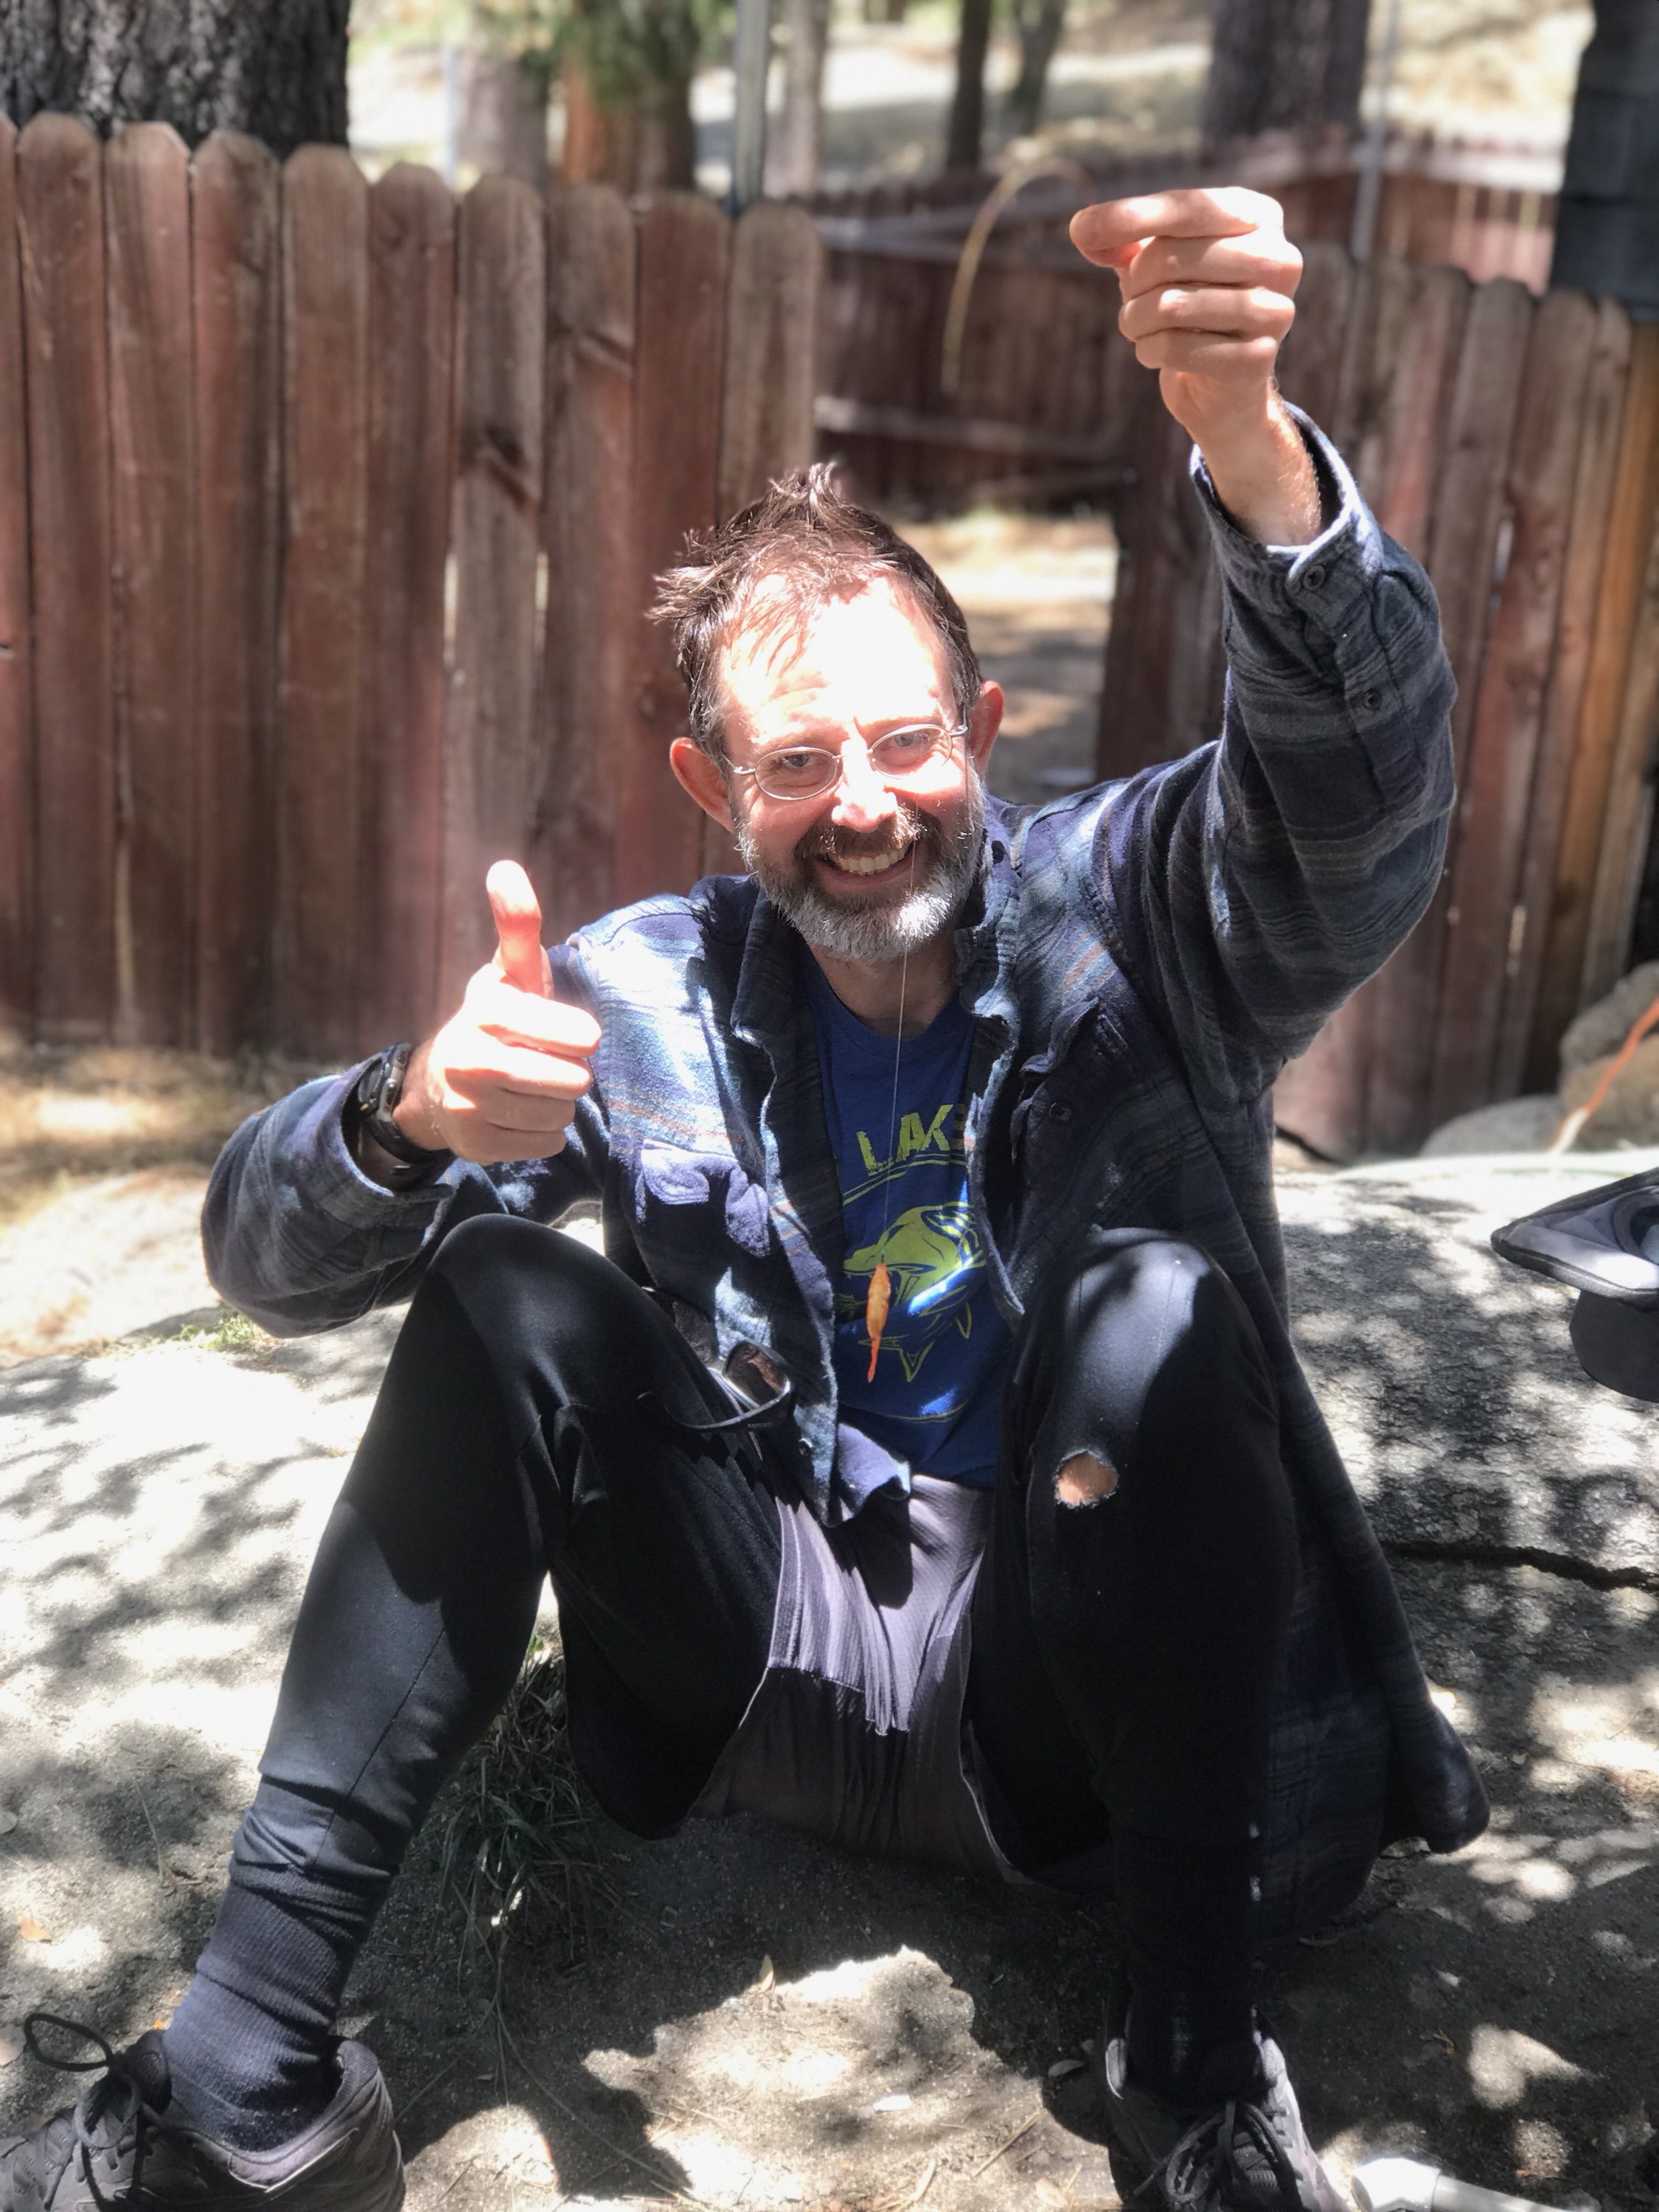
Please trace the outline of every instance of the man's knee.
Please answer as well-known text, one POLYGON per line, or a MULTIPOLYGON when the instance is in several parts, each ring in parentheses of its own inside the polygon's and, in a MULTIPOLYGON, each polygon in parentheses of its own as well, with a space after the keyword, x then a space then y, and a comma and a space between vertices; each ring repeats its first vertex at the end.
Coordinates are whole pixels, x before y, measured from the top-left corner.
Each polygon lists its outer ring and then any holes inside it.
POLYGON ((1056 1497, 1062 1506, 1079 1507, 1097 1503, 1112 1494, 1118 1484, 1117 1470, 1091 1453, 1080 1451, 1063 1461, 1055 1477, 1056 1497))

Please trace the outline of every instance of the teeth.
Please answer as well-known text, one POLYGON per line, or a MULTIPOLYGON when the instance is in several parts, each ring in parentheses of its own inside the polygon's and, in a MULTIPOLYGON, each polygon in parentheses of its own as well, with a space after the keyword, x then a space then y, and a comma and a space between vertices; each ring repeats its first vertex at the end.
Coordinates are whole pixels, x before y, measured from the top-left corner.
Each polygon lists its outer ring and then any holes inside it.
POLYGON ((903 858, 908 847, 884 857, 874 856, 858 856, 830 857, 830 865, 841 872, 859 875, 869 875, 888 870, 903 858))

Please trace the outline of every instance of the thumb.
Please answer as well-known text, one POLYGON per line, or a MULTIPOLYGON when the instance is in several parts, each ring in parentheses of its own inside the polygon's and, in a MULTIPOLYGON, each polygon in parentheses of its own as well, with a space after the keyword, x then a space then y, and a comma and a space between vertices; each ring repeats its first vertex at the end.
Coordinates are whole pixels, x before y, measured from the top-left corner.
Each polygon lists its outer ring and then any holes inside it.
POLYGON ((516 862, 504 860, 491 866, 486 878, 486 887, 498 936, 495 963, 507 982, 532 995, 544 998, 552 996, 547 962, 542 944, 540 908, 524 867, 516 862))

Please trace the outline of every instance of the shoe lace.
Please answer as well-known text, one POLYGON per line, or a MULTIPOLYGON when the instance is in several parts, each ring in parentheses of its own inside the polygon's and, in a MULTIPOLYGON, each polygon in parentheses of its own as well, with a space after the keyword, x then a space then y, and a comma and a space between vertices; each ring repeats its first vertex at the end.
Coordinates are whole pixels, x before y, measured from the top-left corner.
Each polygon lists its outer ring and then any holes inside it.
POLYGON ((143 2172, 151 2135, 179 2135, 146 2104, 143 2085, 123 2053, 117 2052, 96 2030, 46 2011, 31 2012, 23 2023, 24 2042, 33 2057, 47 2067, 70 2074, 104 2071, 104 2080, 69 2112, 57 2115, 39 2139, 43 2158, 52 2170, 41 2177, 43 2201, 50 2201, 51 2187, 79 2154, 81 2178, 100 2212, 114 2212, 143 2204, 143 2172), (134 2159, 126 2191, 119 2202, 103 2194, 94 2169, 97 2156, 118 2156, 131 2144, 134 2159), (50 2027, 96 2048, 97 2057, 72 2058, 42 2046, 36 2032, 39 2027, 50 2027))
POLYGON ((1176 2212, 1204 2212, 1206 2208, 1225 2206, 1236 2212, 1255 2212, 1274 2202, 1285 2212, 1301 2206, 1301 2195, 1296 2169, 1268 2114, 1253 2100, 1235 2098, 1199 2118, 1177 2141, 1161 2164, 1134 2192, 1139 2194, 1161 2182, 1165 2203, 1176 2212))

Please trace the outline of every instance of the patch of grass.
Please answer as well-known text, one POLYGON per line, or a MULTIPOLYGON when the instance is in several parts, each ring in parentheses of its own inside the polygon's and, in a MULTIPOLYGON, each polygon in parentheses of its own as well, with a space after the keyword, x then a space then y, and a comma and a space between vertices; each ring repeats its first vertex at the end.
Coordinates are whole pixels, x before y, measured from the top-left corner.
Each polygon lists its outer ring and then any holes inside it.
POLYGON ((568 1971, 590 1956, 595 1909, 617 1897, 599 1852, 590 1814, 568 1744, 563 1654, 556 1632, 551 1638, 534 1640, 515 1687, 459 1784, 442 1833, 442 1881, 463 1914, 463 1954, 481 1957, 493 1968, 498 1993, 509 1956, 533 1950, 568 1971))
POLYGON ((269 1349, 276 1340, 241 1313, 228 1310, 221 1320, 210 1325, 187 1322, 173 1335, 162 1340, 212 1351, 261 1351, 269 1349))

